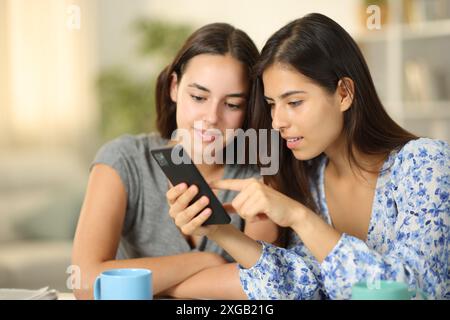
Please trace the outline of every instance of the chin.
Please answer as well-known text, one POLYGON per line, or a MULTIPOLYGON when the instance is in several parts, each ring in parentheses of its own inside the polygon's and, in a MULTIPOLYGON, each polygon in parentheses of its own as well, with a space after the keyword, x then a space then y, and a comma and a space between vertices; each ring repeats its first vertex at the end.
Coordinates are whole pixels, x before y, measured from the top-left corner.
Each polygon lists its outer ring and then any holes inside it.
POLYGON ((292 150, 292 152, 294 156, 297 160, 306 161, 310 160, 316 157, 322 153, 320 152, 314 152, 302 150, 292 150))

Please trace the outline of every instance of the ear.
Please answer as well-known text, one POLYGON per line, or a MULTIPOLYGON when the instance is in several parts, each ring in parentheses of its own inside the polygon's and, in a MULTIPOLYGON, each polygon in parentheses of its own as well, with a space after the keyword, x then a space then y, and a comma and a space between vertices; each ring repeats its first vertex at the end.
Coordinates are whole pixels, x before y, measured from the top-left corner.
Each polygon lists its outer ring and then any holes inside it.
POLYGON ((178 84, 178 80, 177 75, 174 71, 171 75, 170 92, 170 96, 173 102, 177 102, 178 84))
POLYGON ((351 107, 354 97, 354 83, 352 79, 347 77, 341 78, 338 83, 337 90, 337 91, 340 107, 340 111, 343 112, 347 110, 351 107))

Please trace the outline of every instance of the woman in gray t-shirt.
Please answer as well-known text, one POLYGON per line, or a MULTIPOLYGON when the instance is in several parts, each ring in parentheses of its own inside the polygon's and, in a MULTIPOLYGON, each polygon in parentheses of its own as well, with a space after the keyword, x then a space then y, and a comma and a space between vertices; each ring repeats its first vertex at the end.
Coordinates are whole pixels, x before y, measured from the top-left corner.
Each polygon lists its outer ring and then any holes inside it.
MULTIPOLYGON (((166 195, 169 188, 168 181, 150 154, 150 150, 179 142, 183 144, 207 182, 227 178, 246 178, 259 175, 255 166, 238 164, 206 164, 203 160, 205 156, 214 154, 213 150, 224 151, 233 139, 232 131, 239 128, 248 129, 248 116, 246 109, 251 83, 250 79, 251 69, 258 57, 258 51, 249 37, 243 32, 227 24, 215 23, 201 28, 191 35, 172 62, 159 76, 156 90, 157 122, 158 133, 122 136, 104 145, 98 152, 92 164, 88 186, 74 241, 73 264, 79 266, 81 271, 81 287, 74 290, 76 298, 92 298, 92 284, 96 276, 104 270, 115 268, 147 268, 153 271, 153 291, 155 295, 171 293, 178 296, 198 298, 246 298, 239 282, 237 266, 225 252, 214 243, 205 238, 183 236, 170 218, 166 195)), ((232 224, 253 238, 273 242, 278 239, 278 228, 269 220, 245 224, 237 215, 232 215, 232 224)), ((229 191, 220 191, 216 194, 222 203, 231 202, 235 194, 229 191)))

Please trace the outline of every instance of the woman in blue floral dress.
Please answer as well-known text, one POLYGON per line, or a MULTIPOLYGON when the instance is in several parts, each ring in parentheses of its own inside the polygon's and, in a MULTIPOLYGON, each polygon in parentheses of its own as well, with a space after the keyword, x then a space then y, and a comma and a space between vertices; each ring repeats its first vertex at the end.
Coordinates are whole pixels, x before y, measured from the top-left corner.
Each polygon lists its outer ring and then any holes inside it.
POLYGON ((310 14, 283 27, 270 38, 263 49, 261 59, 255 71, 254 98, 249 110, 254 116, 253 127, 278 129, 283 141, 280 150, 280 168, 276 176, 264 176, 264 182, 255 180, 223 180, 214 182, 212 187, 240 191, 229 207, 248 221, 270 219, 282 227, 290 228, 292 237, 286 249, 249 238, 230 225, 200 227, 211 213, 207 198, 188 205, 198 190, 183 184, 173 187, 166 195, 171 206, 170 215, 185 234, 206 235, 220 245, 240 263, 240 279, 243 290, 250 299, 350 299, 352 286, 359 281, 393 280, 406 283, 411 290, 423 292, 428 298, 450 299, 449 241, 450 229, 449 195, 450 153, 447 142, 417 137, 398 126, 388 115, 378 97, 366 63, 354 40, 334 21, 320 14, 310 14))

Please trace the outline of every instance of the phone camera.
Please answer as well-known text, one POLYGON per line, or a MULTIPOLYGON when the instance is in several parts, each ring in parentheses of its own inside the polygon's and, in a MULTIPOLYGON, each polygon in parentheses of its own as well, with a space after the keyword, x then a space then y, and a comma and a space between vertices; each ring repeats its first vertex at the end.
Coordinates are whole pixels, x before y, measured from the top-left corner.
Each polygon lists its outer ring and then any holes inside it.
POLYGON ((164 166, 168 165, 168 163, 163 154, 161 153, 156 153, 156 158, 160 166, 164 166))

